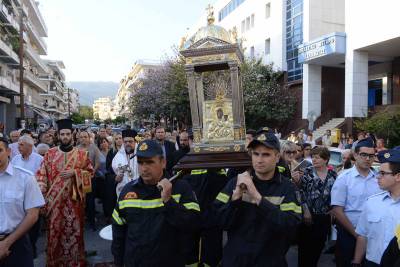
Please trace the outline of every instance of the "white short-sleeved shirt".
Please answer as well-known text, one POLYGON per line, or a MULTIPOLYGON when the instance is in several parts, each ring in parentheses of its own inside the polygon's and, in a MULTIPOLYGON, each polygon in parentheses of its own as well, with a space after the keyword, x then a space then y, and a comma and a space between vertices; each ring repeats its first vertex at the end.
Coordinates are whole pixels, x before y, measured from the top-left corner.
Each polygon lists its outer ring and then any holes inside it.
POLYGON ((381 258, 388 245, 395 235, 396 226, 400 224, 400 200, 395 200, 391 197, 389 192, 384 192, 370 197, 367 201, 364 207, 358 222, 356 230, 356 233, 366 238, 367 238, 367 249, 366 256, 367 260, 380 264, 381 258))
POLYGON ((22 154, 19 154, 14 157, 11 162, 14 166, 17 166, 27 170, 31 171, 33 175, 35 175, 39 168, 43 160, 43 157, 37 153, 33 151, 26 161, 22 156, 22 154))
POLYGON ((14 231, 24 218, 28 209, 44 206, 45 202, 36 180, 30 171, 20 168, 22 167, 13 166, 10 162, 4 173, 0 173, 0 234, 8 234, 14 231))
POLYGON ((362 176, 357 169, 355 165, 353 167, 341 173, 334 183, 331 193, 331 205, 344 207, 344 211, 346 215, 351 222, 354 227, 357 227, 358 220, 364 205, 366 201, 369 197, 378 193, 382 192, 378 184, 375 171, 371 170, 370 171, 367 177, 362 176))

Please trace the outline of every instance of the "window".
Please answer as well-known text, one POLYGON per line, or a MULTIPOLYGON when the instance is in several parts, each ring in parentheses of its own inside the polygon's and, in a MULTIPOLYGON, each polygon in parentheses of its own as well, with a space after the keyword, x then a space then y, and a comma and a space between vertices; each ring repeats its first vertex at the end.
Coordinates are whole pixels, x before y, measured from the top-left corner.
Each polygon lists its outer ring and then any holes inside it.
POLYGON ((223 19, 236 9, 239 5, 243 3, 246 0, 231 0, 226 6, 219 11, 219 16, 218 14, 219 21, 223 20, 223 19))
POLYGON ((246 30, 247 32, 250 28, 250 17, 247 17, 246 20, 246 30))
POLYGON ((269 38, 265 40, 265 55, 269 55, 270 53, 270 38, 269 38))
POLYGON ((251 16, 251 28, 254 28, 254 24, 255 16, 253 13, 251 16))
POLYGON ((255 58, 255 50, 253 45, 250 49, 250 58, 253 59, 255 58))
POLYGON ((271 8, 271 3, 267 3, 269 4, 266 4, 265 14, 267 14, 265 16, 267 20, 270 16, 271 8))
POLYGON ((244 33, 245 31, 245 21, 244 19, 241 23, 241 32, 244 33))

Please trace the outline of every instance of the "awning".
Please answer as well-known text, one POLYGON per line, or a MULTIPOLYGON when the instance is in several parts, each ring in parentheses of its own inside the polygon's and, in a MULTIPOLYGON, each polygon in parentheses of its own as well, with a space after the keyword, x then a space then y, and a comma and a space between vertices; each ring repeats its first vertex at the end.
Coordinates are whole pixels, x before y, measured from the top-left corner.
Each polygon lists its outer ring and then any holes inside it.
POLYGON ((37 108, 33 107, 30 108, 33 110, 33 111, 44 119, 49 120, 51 120, 51 118, 48 113, 37 108))

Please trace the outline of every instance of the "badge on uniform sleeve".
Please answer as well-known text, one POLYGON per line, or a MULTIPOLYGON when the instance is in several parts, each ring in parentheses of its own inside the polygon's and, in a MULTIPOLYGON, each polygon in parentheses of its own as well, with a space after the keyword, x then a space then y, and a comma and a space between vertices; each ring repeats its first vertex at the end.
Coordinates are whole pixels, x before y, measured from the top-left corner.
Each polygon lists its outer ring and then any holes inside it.
POLYGON ((148 149, 148 145, 146 143, 142 143, 140 147, 139 148, 140 151, 146 151, 148 149))
POLYGON ((125 195, 124 199, 126 200, 127 199, 136 199, 138 198, 138 194, 137 196, 136 192, 129 192, 125 195))
POLYGON ((260 134, 262 135, 258 136, 257 140, 260 141, 265 141, 266 139, 266 138, 265 134, 260 134))
POLYGON ((391 154, 389 153, 385 153, 384 156, 386 159, 390 158, 391 154))

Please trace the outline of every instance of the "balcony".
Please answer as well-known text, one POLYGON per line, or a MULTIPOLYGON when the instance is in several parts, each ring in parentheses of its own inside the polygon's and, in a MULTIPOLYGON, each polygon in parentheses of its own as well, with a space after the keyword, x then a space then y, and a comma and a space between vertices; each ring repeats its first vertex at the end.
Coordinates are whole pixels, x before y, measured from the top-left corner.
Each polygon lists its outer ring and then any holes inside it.
POLYGON ((10 12, 9 8, 7 8, 3 1, 0 0, 0 21, 5 23, 7 27, 8 26, 12 27, 18 32, 19 30, 19 24, 16 17, 10 12))
POLYGON ((38 49, 38 54, 41 55, 47 55, 47 46, 43 39, 36 30, 30 22, 27 23, 27 28, 29 35, 35 44, 38 49))
MULTIPOLYGON (((34 88, 42 92, 46 93, 47 91, 47 85, 44 81, 40 80, 38 76, 34 75, 32 72, 28 71, 24 71, 24 82, 25 82, 34 88)), ((17 73, 17 74, 19 78, 19 70, 17 73)))
POLYGON ((33 24, 36 28, 38 32, 41 37, 46 37, 48 36, 47 27, 41 14, 37 4, 36 5, 36 1, 32 0, 26 0, 29 15, 29 19, 31 20, 33 24))
POLYGON ((64 99, 63 95, 58 94, 56 91, 50 90, 49 91, 49 92, 45 94, 41 94, 41 96, 49 97, 53 97, 58 101, 62 102, 63 104, 67 104, 67 100, 65 99, 64 99))
POLYGON ((26 46, 25 53, 34 63, 41 71, 39 72, 47 73, 48 71, 48 69, 44 62, 40 57, 36 51, 28 44, 26 46))
POLYGON ((3 37, 4 39, 3 35, 1 39, 0 37, 0 62, 3 62, 9 65, 10 65, 11 68, 17 68, 19 63, 19 58, 17 54, 14 51, 11 45, 6 43, 3 39, 2 41, 3 37))
POLYGON ((8 77, 0 76, 0 92, 4 94, 15 95, 15 94, 19 94, 19 84, 15 83, 12 79, 8 77))

